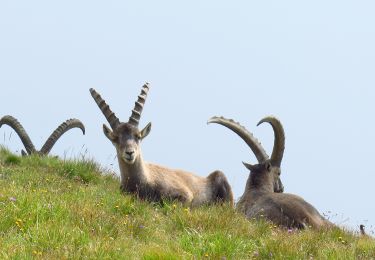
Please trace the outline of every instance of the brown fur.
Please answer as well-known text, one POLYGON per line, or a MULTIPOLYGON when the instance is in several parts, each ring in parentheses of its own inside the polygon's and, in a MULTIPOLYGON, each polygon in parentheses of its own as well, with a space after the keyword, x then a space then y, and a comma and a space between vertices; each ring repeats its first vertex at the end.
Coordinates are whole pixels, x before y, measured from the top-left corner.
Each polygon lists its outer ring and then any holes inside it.
POLYGON ((121 191, 132 193, 143 199, 160 202, 164 199, 173 200, 177 200, 192 206, 196 206, 204 204, 229 202, 232 206, 234 204, 233 195, 231 188, 225 176, 222 172, 218 171, 213 172, 207 177, 201 177, 182 170, 171 169, 151 163, 146 163, 143 159, 140 146, 141 141, 151 132, 151 122, 141 132, 138 128, 139 119, 145 102, 149 86, 145 84, 133 110, 132 115, 127 123, 121 123, 105 102, 94 89, 90 89, 91 94, 101 110, 106 117, 111 126, 112 130, 103 124, 103 130, 105 135, 112 143, 116 149, 121 175, 121 191))
POLYGON ((275 136, 274 146, 271 158, 269 159, 263 148, 258 140, 240 124, 232 120, 221 117, 213 117, 207 122, 220 124, 227 127, 239 135, 250 147, 258 159, 258 164, 253 165, 245 163, 243 164, 251 171, 247 181, 244 193, 237 204, 237 209, 245 214, 248 219, 254 219, 264 218, 278 225, 290 228, 297 228, 302 229, 307 227, 320 228, 332 226, 330 222, 323 218, 313 206, 297 195, 283 193, 283 186, 280 177, 280 167, 283 156, 285 141, 285 136, 283 128, 280 121, 272 115, 261 120, 258 125, 264 122, 268 122, 272 125, 275 136))
POLYGON ((138 132, 133 126, 123 123, 111 135, 116 137, 113 143, 116 148, 121 174, 121 190, 125 192, 130 192, 135 194, 141 198, 156 201, 161 201, 162 199, 177 200, 190 205, 195 206, 206 203, 219 202, 230 202, 233 206, 233 196, 231 188, 225 176, 222 172, 218 171, 213 172, 207 177, 201 177, 182 170, 171 169, 158 165, 144 162, 140 148, 140 141, 146 136, 142 136, 142 132, 138 132), (130 165, 124 158, 124 152, 133 148, 136 155, 134 163, 130 165), (140 135, 143 138, 139 139, 140 135))
POLYGON ((237 204, 237 208, 241 210, 249 219, 256 218, 256 219, 263 218, 267 219, 278 225, 290 228, 297 228, 302 229, 307 227, 318 228, 327 227, 333 224, 324 219, 314 207, 300 197, 296 195, 284 193, 278 193, 274 192, 274 187, 275 179, 278 179, 277 169, 270 164, 270 162, 265 162, 267 163, 255 165, 249 176, 244 193, 237 204))

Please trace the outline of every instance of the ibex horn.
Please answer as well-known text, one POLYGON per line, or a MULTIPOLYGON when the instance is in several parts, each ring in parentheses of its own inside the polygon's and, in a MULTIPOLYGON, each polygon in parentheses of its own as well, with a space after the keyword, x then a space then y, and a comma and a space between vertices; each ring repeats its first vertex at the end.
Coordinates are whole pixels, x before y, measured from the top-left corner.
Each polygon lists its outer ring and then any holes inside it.
POLYGON ((106 104, 105 100, 103 99, 102 98, 99 93, 98 93, 92 88, 90 88, 90 92, 92 96, 106 118, 110 125, 113 130, 117 128, 117 127, 120 123, 119 119, 116 117, 115 113, 111 111, 110 107, 106 104))
POLYGON ((147 83, 145 83, 142 88, 140 95, 139 94, 138 99, 135 103, 135 105, 131 115, 128 122, 129 123, 134 126, 138 127, 140 118, 147 96, 147 94, 149 90, 149 84, 147 83))
POLYGON ((40 153, 44 155, 48 154, 54 145, 57 141, 64 133, 73 128, 80 128, 82 131, 84 135, 85 133, 85 128, 83 124, 80 120, 76 119, 70 119, 63 122, 65 123, 60 124, 58 128, 52 133, 43 146, 40 151, 40 153))
POLYGON ((215 123, 220 124, 228 128, 234 132, 242 138, 248 145, 251 149, 255 155, 259 163, 263 163, 264 162, 269 158, 267 154, 263 148, 260 142, 254 137, 252 133, 248 131, 245 127, 241 126, 239 123, 234 121, 230 119, 227 119, 223 117, 211 117, 213 118, 209 119, 207 123, 215 123))
POLYGON ((2 117, 0 121, 0 127, 4 124, 5 124, 11 127, 17 133, 21 140, 28 154, 32 154, 32 153, 36 152, 35 148, 33 144, 28 135, 23 127, 16 118, 13 117, 9 115, 5 115, 7 116, 2 117))
POLYGON ((263 123, 266 122, 270 123, 273 129, 274 133, 274 144, 272 153, 271 157, 271 161, 272 165, 279 167, 280 167, 284 152, 285 146, 285 135, 283 127, 281 123, 276 117, 272 116, 268 116, 264 118, 256 125, 258 126, 263 123))

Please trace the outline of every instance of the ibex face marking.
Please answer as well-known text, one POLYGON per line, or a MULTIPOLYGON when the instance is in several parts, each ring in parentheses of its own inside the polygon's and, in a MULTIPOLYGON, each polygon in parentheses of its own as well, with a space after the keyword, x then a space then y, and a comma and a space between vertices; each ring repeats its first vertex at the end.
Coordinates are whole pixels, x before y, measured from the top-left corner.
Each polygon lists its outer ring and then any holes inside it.
POLYGON ((124 163, 132 165, 141 154, 140 144, 143 139, 150 133, 151 129, 151 123, 148 124, 143 130, 139 131, 138 128, 128 123, 121 123, 113 132, 105 125, 103 125, 103 131, 105 135, 112 143, 115 147, 119 157, 124 163))

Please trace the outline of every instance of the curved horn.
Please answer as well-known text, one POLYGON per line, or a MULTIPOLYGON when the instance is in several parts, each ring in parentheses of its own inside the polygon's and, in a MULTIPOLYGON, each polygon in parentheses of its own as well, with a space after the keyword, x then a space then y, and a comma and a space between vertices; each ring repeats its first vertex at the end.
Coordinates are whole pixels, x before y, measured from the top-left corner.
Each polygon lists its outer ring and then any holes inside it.
POLYGON ((145 83, 142 88, 140 95, 139 94, 138 99, 135 103, 135 105, 131 115, 128 122, 132 125, 138 127, 140 118, 147 96, 147 94, 149 90, 149 84, 147 83, 145 83))
POLYGON ((30 154, 36 152, 35 148, 33 144, 28 135, 23 127, 16 118, 13 117, 9 115, 5 115, 7 116, 2 117, 0 121, 0 127, 4 124, 5 124, 11 127, 17 133, 21 140, 28 154, 30 154))
POLYGON ((211 117, 213 118, 209 119, 207 123, 215 123, 220 124, 228 128, 234 132, 242 138, 248 145, 251 149, 255 155, 259 163, 263 163, 264 162, 269 158, 267 154, 263 148, 261 144, 246 128, 242 126, 238 123, 230 119, 227 119, 223 117, 211 117))
POLYGON ((83 124, 80 120, 76 119, 70 119, 63 122, 65 123, 60 124, 58 128, 52 133, 43 146, 40 151, 40 153, 45 155, 48 154, 56 142, 64 133, 73 128, 80 128, 82 131, 84 135, 85 133, 85 128, 83 124))
POLYGON ((276 117, 272 116, 268 116, 264 118, 256 125, 258 126, 263 123, 266 122, 270 123, 273 129, 275 138, 274 141, 273 152, 272 150, 271 161, 272 165, 279 167, 280 167, 284 152, 285 146, 285 135, 283 127, 281 123, 276 117))
POLYGON ((119 119, 116 117, 115 113, 111 111, 110 107, 106 104, 105 100, 103 99, 102 98, 99 93, 98 93, 94 90, 96 89, 90 88, 90 92, 92 96, 106 118, 110 125, 113 130, 117 127, 120 123, 119 119))

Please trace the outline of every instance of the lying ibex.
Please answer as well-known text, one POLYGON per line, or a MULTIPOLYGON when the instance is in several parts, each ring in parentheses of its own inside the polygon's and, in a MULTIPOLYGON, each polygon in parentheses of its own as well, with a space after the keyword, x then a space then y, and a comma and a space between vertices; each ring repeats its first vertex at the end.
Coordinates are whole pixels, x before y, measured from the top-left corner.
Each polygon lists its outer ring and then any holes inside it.
POLYGON ((221 117, 213 117, 207 122, 220 124, 230 129, 240 136, 248 145, 254 153, 259 163, 254 165, 244 163, 245 167, 250 170, 250 174, 246 184, 244 193, 237 204, 237 208, 242 212, 250 219, 254 218, 258 219, 263 217, 278 225, 290 228, 297 228, 302 229, 306 227, 320 228, 332 225, 330 222, 323 218, 313 206, 298 196, 291 194, 287 194, 283 193, 283 187, 280 178, 280 167, 283 156, 285 145, 285 134, 281 122, 275 117, 269 116, 261 120, 258 125, 267 122, 271 124, 275 135, 273 151, 270 159, 257 139, 253 135, 237 122, 221 117))
POLYGON ((80 128, 85 135, 85 128, 83 124, 80 120, 76 119, 71 119, 67 120, 63 123, 52 133, 43 146, 40 151, 37 151, 27 133, 23 127, 16 118, 9 115, 0 118, 0 127, 5 124, 11 127, 17 133, 21 140, 26 150, 26 153, 23 149, 21 152, 23 156, 34 154, 43 155, 48 155, 54 145, 57 141, 64 133, 73 128, 80 128))
POLYGON ((103 130, 105 135, 112 143, 116 148, 121 176, 121 191, 132 193, 140 198, 158 202, 164 199, 177 200, 190 205, 195 206, 207 203, 220 202, 229 202, 233 205, 233 196, 231 188, 225 176, 222 172, 218 171, 213 172, 207 177, 201 177, 185 171, 166 168, 158 165, 147 163, 143 160, 140 143, 150 132, 151 128, 151 123, 147 124, 143 131, 138 129, 139 122, 146 99, 149 88, 147 82, 143 87, 128 122, 120 122, 119 120, 106 103, 96 91, 91 88, 90 92, 95 101, 111 126, 112 130, 103 123, 103 130))

